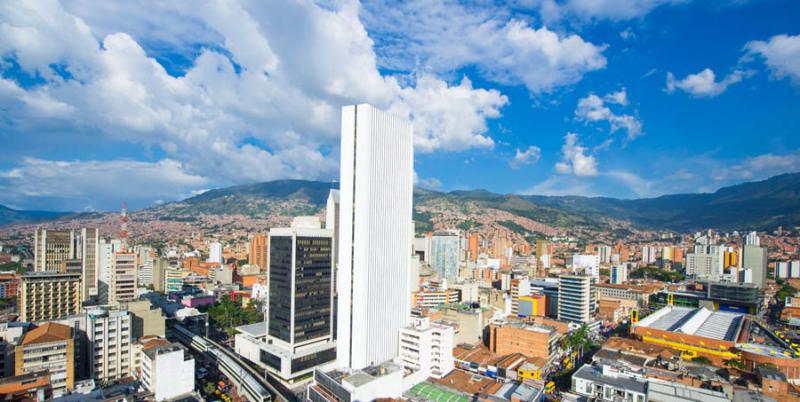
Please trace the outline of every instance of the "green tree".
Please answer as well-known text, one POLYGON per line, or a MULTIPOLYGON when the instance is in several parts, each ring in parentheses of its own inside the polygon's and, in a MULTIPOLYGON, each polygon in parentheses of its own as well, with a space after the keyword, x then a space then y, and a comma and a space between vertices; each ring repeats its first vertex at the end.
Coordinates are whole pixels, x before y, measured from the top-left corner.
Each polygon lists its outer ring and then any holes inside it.
POLYGON ((692 358, 691 361, 695 363, 707 365, 711 365, 712 363, 710 359, 704 356, 696 356, 692 358))
POLYGON ((570 351, 578 351, 578 360, 579 362, 582 358, 586 349, 590 349, 593 345, 590 337, 588 325, 584 324, 581 327, 567 335, 564 339, 563 346, 570 351))
POLYGON ((746 368, 745 364, 740 361, 739 359, 734 358, 730 359, 723 360, 723 365, 728 367, 742 371, 744 371, 746 368))

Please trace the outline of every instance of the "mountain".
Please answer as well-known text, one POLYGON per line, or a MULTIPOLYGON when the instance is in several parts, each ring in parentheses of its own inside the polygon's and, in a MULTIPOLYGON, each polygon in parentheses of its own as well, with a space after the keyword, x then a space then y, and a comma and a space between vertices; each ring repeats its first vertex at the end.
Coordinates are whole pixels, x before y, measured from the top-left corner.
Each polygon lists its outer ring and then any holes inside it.
POLYGON ((3 226, 16 223, 27 223, 54 220, 72 214, 68 212, 38 211, 15 210, 2 205, 0 205, 0 226, 3 226))
POLYGON ((723 188, 711 193, 666 195, 655 198, 628 200, 601 197, 553 196, 523 196, 530 202, 589 217, 607 217, 629 221, 640 226, 659 229, 663 228, 684 231, 708 228, 729 229, 765 229, 780 226, 793 226, 800 225, 800 173, 787 173, 761 181, 745 183, 723 188))
MULTIPOLYGON (((417 188, 414 192, 415 211, 414 216, 418 230, 431 230, 437 221, 441 226, 468 228, 487 224, 504 226, 522 235, 535 232, 544 233, 554 228, 570 228, 572 233, 588 230, 596 233, 613 231, 619 235, 632 228, 685 231, 713 228, 728 230, 737 229, 766 229, 778 226, 800 226, 800 172, 776 176, 765 180, 726 187, 712 193, 666 195, 654 198, 627 200, 606 197, 552 196, 498 194, 483 190, 441 192, 417 188)), ((202 216, 235 215, 257 218, 317 214, 324 206, 332 184, 327 182, 296 180, 280 180, 268 182, 215 189, 187 199, 135 212, 137 220, 193 221, 202 216)), ((64 217, 66 213, 35 211, 17 211, 0 206, 0 226, 12 223, 50 220, 64 217)))

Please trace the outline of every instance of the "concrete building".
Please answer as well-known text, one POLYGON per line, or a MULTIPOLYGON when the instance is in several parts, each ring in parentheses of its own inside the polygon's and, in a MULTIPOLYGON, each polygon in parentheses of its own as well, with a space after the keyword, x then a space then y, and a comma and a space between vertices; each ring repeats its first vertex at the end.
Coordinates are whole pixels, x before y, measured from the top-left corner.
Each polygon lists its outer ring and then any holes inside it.
POLYGON ((340 367, 358 369, 390 360, 396 356, 399 345, 399 330, 404 327, 410 311, 408 286, 413 232, 412 221, 413 167, 413 129, 409 123, 369 105, 344 106, 342 113, 341 174, 340 205, 339 258, 337 283, 338 303, 337 357, 340 367))
POLYGON ((20 279, 20 286, 18 292, 18 303, 19 321, 28 322, 40 321, 57 319, 78 313, 81 305, 81 273, 41 272, 39 273, 30 273, 22 275, 20 279))
POLYGON ((611 262, 612 246, 602 245, 596 247, 596 250, 600 263, 607 264, 611 262))
POLYGON ((184 283, 184 279, 187 275, 187 273, 176 267, 168 267, 164 272, 164 293, 176 292, 182 290, 184 283))
POLYGON ((34 272, 56 272, 61 271, 62 263, 66 260, 78 258, 79 254, 78 247, 78 238, 74 231, 58 230, 50 230, 39 227, 34 234, 34 272))
POLYGON ((592 276, 586 275, 561 275, 559 284, 558 307, 558 319, 572 322, 588 324, 593 321, 597 303, 595 280, 592 276))
POLYGON ((443 306, 438 309, 438 313, 430 314, 443 321, 456 328, 454 344, 462 344, 478 344, 483 338, 484 329, 489 324, 491 317, 491 311, 483 307, 472 307, 468 305, 461 304, 459 305, 453 305, 443 306))
POLYGON ((135 249, 136 258, 137 274, 138 284, 144 286, 148 286, 153 284, 153 279, 154 261, 155 259, 153 247, 143 246, 137 246, 135 249))
POLYGON ((411 374, 405 375, 404 369, 398 365, 390 362, 385 362, 379 365, 366 367, 358 370, 348 369, 325 371, 318 369, 314 371, 314 381, 307 389, 306 400, 317 402, 369 401, 391 398, 400 398, 406 390, 426 379, 421 371, 411 374))
POLYGON ((414 305, 417 307, 421 307, 428 308, 437 307, 441 305, 457 303, 461 301, 460 294, 457 290, 449 289, 424 289, 414 293, 414 305))
POLYGON ((207 262, 223 264, 224 262, 223 251, 223 247, 221 243, 217 242, 210 242, 208 246, 208 257, 207 262))
POLYGON ((689 253, 686 257, 686 274, 692 276, 697 279, 706 280, 718 280, 723 272, 723 267, 720 263, 721 260, 718 253, 708 254, 710 253, 689 253))
POLYGON ((157 292, 165 293, 165 277, 166 271, 169 267, 169 263, 167 259, 161 258, 155 258, 153 266, 153 289, 157 292))
POLYGON ((131 315, 131 338, 134 340, 147 336, 165 337, 165 319, 160 308, 154 306, 147 300, 138 300, 124 304, 125 307, 131 315))
POLYGON ((248 264, 258 266, 261 271, 266 271, 267 267, 268 253, 268 243, 267 236, 258 232, 252 236, 250 240, 248 256, 248 264))
POLYGON ((95 308, 86 312, 86 332, 90 346, 89 365, 92 369, 92 378, 98 381, 108 382, 126 377, 130 374, 132 361, 131 354, 131 316, 126 310, 111 310, 100 308, 95 308))
POLYGON ((599 273, 600 257, 597 255, 579 255, 578 254, 567 257, 566 265, 573 270, 573 272, 578 274, 583 272, 596 278, 599 277, 599 273))
POLYGON ((646 265, 655 263, 657 259, 657 248, 653 246, 642 246, 642 262, 646 265))
POLYGON ((168 346, 154 347, 143 351, 141 357, 141 380, 144 387, 154 394, 154 400, 159 401, 171 400, 182 395, 186 395, 192 392, 194 388, 195 361, 182 345, 175 343, 168 346))
POLYGON ((454 230, 452 231, 440 231, 434 232, 431 238, 431 265, 440 279, 449 278, 458 278, 459 248, 459 232, 454 230))
POLYGON ((452 352, 454 344, 454 327, 431 322, 429 318, 424 318, 411 318, 408 326, 400 330, 399 364, 409 371, 418 371, 428 373, 428 376, 439 379, 450 373, 454 368, 454 360, 452 352))
POLYGON ((82 299, 87 300, 97 296, 98 292, 98 284, 100 265, 100 252, 99 247, 100 241, 99 230, 96 228, 82 228, 80 237, 81 243, 80 256, 82 264, 82 299))
POLYGON ((123 249, 124 243, 118 239, 109 240, 105 239, 101 239, 99 246, 99 255, 100 259, 97 288, 97 296, 99 304, 108 304, 110 301, 110 295, 112 283, 113 269, 116 253, 123 249))
POLYGON ((135 300, 137 296, 137 278, 136 255, 133 253, 123 251, 119 251, 115 253, 112 267, 112 271, 109 301, 111 303, 122 303, 135 300))
POLYGON ((261 346, 261 359, 271 373, 287 383, 292 383, 304 377, 310 376, 315 367, 336 359, 336 344, 333 338, 333 271, 332 230, 322 229, 317 217, 299 217, 294 219, 291 228, 272 228, 269 233, 269 296, 266 343, 261 346))
POLYGON ((66 394, 74 388, 75 376, 75 345, 73 329, 66 325, 54 323, 46 323, 26 333, 15 350, 15 375, 30 374, 48 370, 54 397, 58 397, 66 394))
POLYGON ((767 248, 751 244, 747 244, 742 248, 741 269, 748 269, 752 270, 752 283, 756 284, 759 288, 763 288, 767 279, 767 271, 768 257, 767 248))
POLYGON ((555 327, 540 323, 531 323, 520 321, 501 321, 492 323, 489 328, 489 350, 498 355, 506 355, 514 353, 520 353, 530 358, 541 358, 548 361, 554 357, 560 340, 562 336, 555 327))
POLYGON ((14 348, 22 337, 23 335, 23 326, 9 326, 9 323, 5 322, 0 324, 0 378, 14 376, 14 348))
POLYGON ((526 278, 520 278, 518 279, 514 279, 510 281, 509 287, 511 298, 511 315, 515 317, 519 315, 519 301, 520 297, 529 296, 531 292, 530 285, 530 281, 526 278))
POLYGON ((627 280, 628 267, 624 264, 616 265, 612 266, 610 272, 611 276, 610 281, 611 284, 624 284, 627 280))

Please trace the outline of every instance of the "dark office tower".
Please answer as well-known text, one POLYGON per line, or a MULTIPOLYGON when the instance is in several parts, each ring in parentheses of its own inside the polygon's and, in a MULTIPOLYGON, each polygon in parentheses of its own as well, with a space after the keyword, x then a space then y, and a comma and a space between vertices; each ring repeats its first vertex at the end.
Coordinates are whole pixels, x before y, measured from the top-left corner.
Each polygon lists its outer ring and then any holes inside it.
POLYGON ((267 343, 262 345, 261 360, 273 374, 286 383, 291 383, 311 373, 319 365, 335 360, 336 354, 333 332, 333 231, 328 229, 321 229, 318 217, 297 217, 290 228, 272 228, 269 234, 269 302, 267 320, 267 343))
POLYGON ((96 228, 82 228, 80 237, 81 243, 80 255, 82 267, 82 299, 87 300, 98 294, 98 285, 100 258, 99 257, 99 230, 96 228))

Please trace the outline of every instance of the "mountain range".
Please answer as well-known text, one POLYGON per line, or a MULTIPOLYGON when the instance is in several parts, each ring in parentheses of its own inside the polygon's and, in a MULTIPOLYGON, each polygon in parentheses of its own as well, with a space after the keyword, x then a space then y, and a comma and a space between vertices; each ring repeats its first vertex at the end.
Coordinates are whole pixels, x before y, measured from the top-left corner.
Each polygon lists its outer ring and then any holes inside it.
MULTIPOLYGON (((627 200, 603 197, 498 194, 483 190, 441 192, 419 188, 415 189, 415 220, 422 228, 430 224, 431 212, 421 212, 419 206, 439 203, 453 209, 465 203, 507 212, 555 227, 591 226, 602 227, 611 220, 626 222, 636 227, 648 229, 686 231, 713 228, 725 230, 740 229, 768 229, 782 225, 787 227, 800 225, 800 173, 788 173, 762 180, 722 188, 712 193, 663 195, 659 197, 627 200)), ((181 201, 149 208, 145 211, 165 221, 187 216, 231 214, 253 216, 269 214, 297 215, 315 213, 324 207, 332 183, 301 180, 279 180, 268 182, 215 189, 181 201)), ((40 211, 19 211, 0 206, 0 225, 64 218, 67 213, 40 211)))

